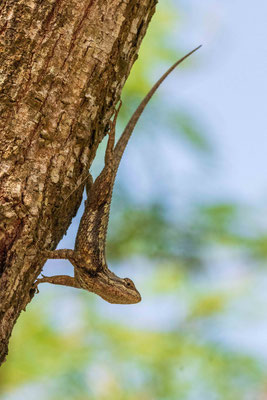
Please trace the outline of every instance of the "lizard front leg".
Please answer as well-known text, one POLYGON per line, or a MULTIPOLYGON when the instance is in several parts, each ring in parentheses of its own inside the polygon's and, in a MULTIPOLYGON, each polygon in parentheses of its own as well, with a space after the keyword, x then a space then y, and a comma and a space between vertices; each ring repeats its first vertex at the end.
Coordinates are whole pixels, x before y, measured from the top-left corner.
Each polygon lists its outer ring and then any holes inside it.
POLYGON ((36 280, 34 286, 36 289, 40 282, 41 283, 49 283, 59 285, 69 286, 70 287, 81 288, 81 286, 80 286, 75 278, 65 275, 58 275, 50 277, 45 277, 47 276, 42 275, 42 278, 36 280))
POLYGON ((73 250, 67 249, 61 249, 57 250, 53 250, 53 251, 46 250, 41 253, 48 259, 67 259, 71 261, 72 260, 75 258, 75 253, 73 250))
POLYGON ((60 250, 55 250, 51 251, 47 250, 43 251, 43 255, 47 257, 47 258, 56 259, 69 259, 74 257, 74 251, 69 249, 58 249, 60 250))
MULTIPOLYGON (((40 282, 41 283, 50 283, 52 284, 68 286, 77 288, 81 288, 81 287, 76 279, 67 275, 58 275, 49 277, 42 275, 42 278, 35 280, 37 281, 33 284, 36 289, 40 282)), ((75 251, 68 249, 58 249, 60 250, 49 251, 45 251, 44 250, 43 255, 51 259, 68 259, 75 267, 75 260, 77 257, 75 251)))

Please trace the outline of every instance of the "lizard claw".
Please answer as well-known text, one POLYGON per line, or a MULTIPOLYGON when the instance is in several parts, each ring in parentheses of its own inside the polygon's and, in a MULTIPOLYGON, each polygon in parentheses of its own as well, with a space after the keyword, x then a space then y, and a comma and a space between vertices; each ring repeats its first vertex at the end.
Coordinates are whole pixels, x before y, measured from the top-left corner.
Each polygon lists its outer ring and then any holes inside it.
POLYGON ((37 295, 39 292, 38 286, 41 281, 42 281, 42 277, 43 278, 49 278, 41 273, 41 278, 42 276, 41 280, 40 278, 36 279, 36 280, 33 285, 32 290, 34 290, 37 295))
MULTIPOLYGON (((41 279, 36 279, 36 280, 33 285, 32 289, 36 290, 35 291, 35 293, 39 293, 38 284, 43 280, 41 279)), ((41 273, 42 278, 48 278, 48 277, 44 275, 41 273)))
POLYGON ((35 293, 37 294, 39 293, 38 284, 39 283, 39 279, 37 279, 34 283, 31 289, 30 290, 30 294, 32 298, 35 293))

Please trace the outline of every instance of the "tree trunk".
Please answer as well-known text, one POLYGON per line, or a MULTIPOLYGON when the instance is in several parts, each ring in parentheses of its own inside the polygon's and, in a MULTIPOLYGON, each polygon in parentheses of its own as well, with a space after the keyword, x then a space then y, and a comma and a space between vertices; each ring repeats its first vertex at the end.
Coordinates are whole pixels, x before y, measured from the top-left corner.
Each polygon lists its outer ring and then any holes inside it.
POLYGON ((79 207, 82 197, 83 185, 68 198, 75 187, 86 176, 99 144, 106 132, 124 83, 136 58, 139 47, 155 9, 156 0, 3 0, 0 6, 0 87, 0 124, 1 128, 0 145, 1 158, 0 169, 0 362, 4 362, 8 349, 8 341, 17 318, 34 296, 33 284, 42 269, 45 260, 39 253, 44 249, 54 249, 68 228, 79 207))

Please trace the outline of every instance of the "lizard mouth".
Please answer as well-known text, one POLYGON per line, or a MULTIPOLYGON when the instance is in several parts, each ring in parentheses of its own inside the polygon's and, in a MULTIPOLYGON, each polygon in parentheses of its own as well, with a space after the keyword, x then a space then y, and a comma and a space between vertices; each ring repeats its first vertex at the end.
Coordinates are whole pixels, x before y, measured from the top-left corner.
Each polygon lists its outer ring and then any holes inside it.
POLYGON ((137 289, 135 288, 134 283, 132 287, 130 287, 126 284, 124 279, 118 277, 109 270, 109 273, 99 273, 94 280, 93 291, 105 300, 113 304, 135 304, 141 301, 141 296, 137 289))
POLYGON ((142 299, 140 293, 136 291, 133 295, 126 295, 128 296, 122 295, 110 296, 106 293, 96 293, 105 300, 112 304, 122 304, 120 305, 127 304, 134 304, 139 303, 142 299))
POLYGON ((135 304, 141 301, 141 296, 137 289, 132 281, 128 278, 123 279, 119 277, 112 272, 106 267, 106 268, 93 274, 90 272, 80 269, 76 271, 76 277, 79 282, 80 286, 84 289, 92 292, 98 295, 105 300, 110 303, 115 304, 135 304))

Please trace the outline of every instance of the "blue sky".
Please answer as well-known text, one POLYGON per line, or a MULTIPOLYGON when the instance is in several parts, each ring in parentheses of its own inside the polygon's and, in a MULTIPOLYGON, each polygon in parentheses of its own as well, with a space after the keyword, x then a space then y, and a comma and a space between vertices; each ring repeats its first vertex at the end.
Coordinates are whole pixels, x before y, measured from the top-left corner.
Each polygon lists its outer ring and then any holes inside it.
MULTIPOLYGON (((247 6, 241 1, 204 1, 199 2, 191 1, 178 2, 181 18, 177 25, 177 32, 173 32, 173 42, 177 41, 179 48, 187 52, 201 43, 203 47, 191 58, 191 68, 177 70, 168 79, 160 90, 160 95, 175 104, 178 111, 181 107, 193 111, 193 115, 206 127, 209 138, 216 151, 215 158, 208 169, 193 157, 170 136, 167 141, 164 132, 153 133, 153 142, 148 134, 143 141, 144 122, 140 121, 128 148, 118 174, 118 179, 122 179, 128 187, 131 196, 141 201, 154 197, 167 195, 167 199, 180 206, 178 199, 189 196, 196 199, 202 195, 211 199, 235 200, 244 204, 264 207, 267 198, 266 157, 267 136, 266 131, 267 114, 266 105, 267 82, 266 78, 267 62, 266 44, 267 30, 266 18, 267 12, 267 4, 262 1, 257 2, 257 6, 247 6), (154 160, 159 160, 155 166, 154 160), (144 151, 140 152, 144 145, 144 151)), ((162 109, 155 107, 154 127, 162 117, 162 109)), ((157 9, 160 13, 160 3, 157 9)))
POLYGON ((183 30, 183 34, 187 43, 191 40, 195 43, 202 42, 204 46, 201 50, 201 67, 195 71, 181 84, 186 86, 190 85, 190 91, 180 96, 192 104, 209 124, 217 149, 221 157, 220 180, 216 183, 223 186, 217 190, 226 190, 237 198, 246 202, 265 203, 267 195, 266 160, 267 134, 266 130, 267 114, 267 81, 266 77, 267 65, 267 48, 266 44, 267 32, 266 16, 267 12, 267 3, 262 0, 255 3, 240 1, 205 1, 198 2, 190 1, 185 5, 187 29, 183 30))
MULTIPOLYGON (((128 186, 129 196, 136 201, 146 202, 158 196, 166 196, 166 202, 180 210, 188 198, 204 197, 234 200, 252 206, 265 206, 267 194, 267 165, 266 157, 267 137, 266 132, 267 54, 266 50, 267 26, 266 22, 267 4, 260 0, 256 6, 244 6, 244 2, 238 1, 184 1, 184 6, 181 10, 183 26, 177 29, 177 40, 179 47, 188 51, 202 42, 203 46, 195 56, 195 60, 188 69, 176 71, 165 83, 160 92, 167 100, 177 104, 177 108, 182 107, 193 110, 194 114, 207 128, 208 135, 215 149, 215 157, 207 167, 177 142, 176 138, 163 132, 153 132, 153 141, 151 141, 150 132, 143 137, 142 132, 146 123, 141 120, 131 141, 119 170, 118 182, 122 181, 128 186), (157 160, 157 165, 152 164, 157 160)), ((201 327, 203 336, 213 334, 213 340, 257 354, 267 354, 267 346, 265 338, 267 334, 267 326, 262 312, 251 316, 249 305, 245 300, 248 293, 254 306, 261 309, 267 302, 265 286, 265 273, 255 274, 234 254, 221 254, 217 252, 210 254, 210 262, 213 268, 212 273, 204 275, 204 281, 196 283, 198 288, 215 290, 239 291, 240 297, 234 301, 230 310, 212 323, 201 327)), ((177 315, 170 306, 174 301, 171 296, 160 300, 161 308, 157 299, 150 298, 146 294, 145 285, 151 271, 151 266, 137 259, 123 265, 123 275, 131 274, 144 294, 144 301, 138 307, 138 319, 140 324, 147 324, 147 315, 150 315, 150 327, 170 326, 177 321, 177 315)), ((123 319, 130 325, 133 317, 136 324, 136 308, 123 309, 119 306, 109 305, 99 299, 99 309, 108 317, 123 319)), ((73 247, 81 210, 58 247, 73 247)), ((68 262, 49 260, 45 272, 49 275, 62 273, 62 262, 67 267, 65 273, 72 273, 72 269, 68 262)), ((151 126, 160 118, 160 111, 154 102, 155 118, 151 126)), ((185 299, 180 298, 179 302, 182 315, 185 299)))

